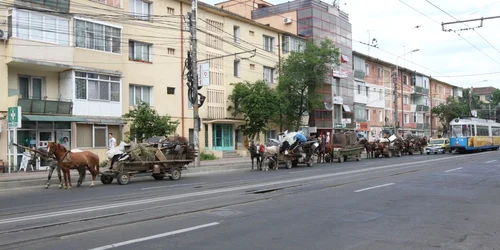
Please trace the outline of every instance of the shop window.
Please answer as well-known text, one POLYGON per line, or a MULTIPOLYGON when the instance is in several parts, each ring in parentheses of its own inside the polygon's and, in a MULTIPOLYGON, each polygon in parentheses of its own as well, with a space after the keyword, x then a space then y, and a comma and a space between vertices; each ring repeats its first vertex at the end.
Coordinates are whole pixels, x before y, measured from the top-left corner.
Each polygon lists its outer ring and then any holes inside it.
POLYGON ((93 136, 92 125, 90 124, 78 124, 77 127, 77 147, 92 147, 92 140, 93 136))

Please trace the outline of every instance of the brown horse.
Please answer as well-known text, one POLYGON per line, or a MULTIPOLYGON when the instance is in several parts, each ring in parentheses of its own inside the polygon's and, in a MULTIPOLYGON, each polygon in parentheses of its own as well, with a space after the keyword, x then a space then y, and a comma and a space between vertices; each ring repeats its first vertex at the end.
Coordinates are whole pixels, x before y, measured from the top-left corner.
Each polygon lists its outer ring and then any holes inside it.
POLYGON ((83 151, 73 152, 69 151, 63 146, 54 142, 49 142, 47 148, 47 152, 54 154, 62 171, 63 171, 65 184, 65 189, 72 189, 70 170, 73 169, 77 169, 80 167, 87 167, 92 175, 92 182, 90 186, 93 187, 95 184, 95 180, 99 172, 99 158, 96 154, 89 151, 83 151))

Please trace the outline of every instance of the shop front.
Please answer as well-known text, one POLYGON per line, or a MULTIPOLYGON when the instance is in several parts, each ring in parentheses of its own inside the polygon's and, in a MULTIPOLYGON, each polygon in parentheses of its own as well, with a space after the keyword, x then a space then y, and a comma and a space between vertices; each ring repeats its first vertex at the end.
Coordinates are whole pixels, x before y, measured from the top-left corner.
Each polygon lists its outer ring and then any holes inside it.
MULTIPOLYGON (((72 136, 71 122, 82 122, 86 119, 72 116, 49 116, 27 115, 23 115, 22 122, 22 127, 17 129, 16 143, 19 145, 32 148, 37 148, 47 147, 48 142, 55 141, 70 149, 72 148, 72 141, 75 139, 72 136)), ((17 147, 13 153, 17 160, 17 164, 16 169, 19 169, 24 153, 29 153, 25 149, 17 147)), ((42 159, 41 159, 38 167, 39 170, 45 170, 49 165, 42 159)), ((10 149, 8 152, 8 157, 12 156, 10 149)))

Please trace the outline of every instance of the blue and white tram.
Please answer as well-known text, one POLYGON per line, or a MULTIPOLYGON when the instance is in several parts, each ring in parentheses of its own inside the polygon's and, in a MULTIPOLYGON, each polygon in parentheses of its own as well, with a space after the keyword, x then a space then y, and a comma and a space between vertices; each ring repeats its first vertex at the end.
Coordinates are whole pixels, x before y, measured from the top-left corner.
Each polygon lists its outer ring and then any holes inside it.
POLYGON ((450 122, 450 129, 451 133, 450 140, 450 145, 452 150, 456 150, 461 153, 468 152, 476 152, 484 150, 497 150, 500 146, 500 124, 492 120, 481 119, 477 118, 457 118, 450 122))

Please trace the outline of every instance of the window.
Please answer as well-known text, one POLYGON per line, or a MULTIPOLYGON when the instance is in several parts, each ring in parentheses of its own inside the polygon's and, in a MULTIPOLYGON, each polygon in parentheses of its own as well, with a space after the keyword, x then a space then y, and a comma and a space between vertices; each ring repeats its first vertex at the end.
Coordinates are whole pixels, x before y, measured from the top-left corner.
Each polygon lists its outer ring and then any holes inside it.
POLYGON ((151 57, 152 51, 152 46, 153 45, 135 41, 129 41, 129 60, 138 61, 148 62, 152 62, 152 55, 151 57))
POLYGON ((116 140, 118 145, 121 140, 121 135, 120 126, 116 125, 108 125, 86 124, 77 124, 77 147, 82 148, 88 148, 93 147, 104 148, 108 147, 108 133, 112 133, 116 140))
POLYGON ((406 75, 403 76, 403 81, 404 85, 408 85, 408 76, 406 75))
POLYGON ((240 77, 240 61, 238 60, 234 60, 234 76, 236 77, 240 77))
POLYGON ((366 87, 366 96, 369 97, 369 91, 370 93, 369 88, 369 87, 366 87))
POLYGON ((75 21, 75 46, 80 48, 84 48, 115 53, 121 53, 121 28, 118 28, 105 25, 77 19, 75 21))
POLYGON ((382 111, 379 111, 379 122, 383 122, 383 115, 382 111))
MULTIPOLYGON (((120 0, 90 0, 92 1, 101 3, 115 7, 120 7, 120 0)), ((64 1, 59 1, 62 2, 64 1)))
POLYGON ((263 49, 266 51, 270 52, 274 52, 274 38, 272 37, 267 36, 263 35, 263 49))
POLYGON ((234 27, 233 25, 233 30, 234 42, 238 44, 240 43, 240 27, 235 25, 234 27))
POLYGON ((167 87, 167 94, 171 95, 175 95, 175 88, 173 87, 167 87))
POLYGON ((175 9, 173 8, 167 7, 167 14, 172 15, 176 14, 175 13, 175 9))
POLYGON ((414 113, 412 114, 413 118, 413 123, 417 123, 417 113, 414 113))
POLYGON ((263 78, 266 83, 271 84, 269 83, 274 83, 274 68, 264 66, 263 74, 264 76, 263 78))
POLYGON ((75 72, 75 81, 76 99, 87 100, 94 100, 105 101, 120 102, 120 89, 121 81, 120 77, 101 74, 90 73, 80 72, 75 72))
POLYGON ((378 77, 377 75, 378 79, 380 79, 382 78, 382 68, 378 67, 378 77))
POLYGON ((403 95, 403 104, 409 104, 409 100, 408 95, 403 95))
POLYGON ((277 139, 276 130, 267 130, 265 136, 266 136, 265 141, 268 142, 270 138, 271 139, 277 139))
POLYGON ((476 136, 489 136, 489 127, 487 126, 483 126, 477 125, 479 126, 476 126, 477 131, 476 136))
POLYGON ((369 75, 369 65, 367 64, 365 64, 365 75, 369 75))
POLYGON ((252 37, 255 35, 254 32, 255 31, 249 31, 249 36, 253 36, 252 37))
POLYGON ((408 114, 404 114, 404 123, 409 123, 409 115, 408 114))
POLYGON ((366 116, 366 121, 370 121, 370 112, 369 111, 371 110, 367 109, 365 110, 366 116))
POLYGON ((25 76, 19 76, 19 93, 22 99, 32 99, 41 100, 42 98, 42 78, 37 77, 25 76))
MULTIPOLYGON (((130 13, 133 14, 134 18, 142 20, 150 20, 151 14, 151 3, 145 1, 139 0, 129 0, 129 5, 130 13)), ((120 0, 115 0, 118 1, 120 0)))
POLYGON ((361 92, 361 86, 362 85, 358 84, 358 93, 360 96, 361 92))
POLYGON ((175 55, 175 49, 171 48, 168 48, 167 51, 168 54, 171 55, 175 55))
POLYGON ((251 70, 255 70, 255 64, 250 64, 250 68, 251 70))
POLYGON ((77 147, 82 148, 93 147, 93 125, 91 124, 77 124, 77 147))
POLYGON ((129 104, 130 106, 134 106, 138 105, 142 102, 144 102, 151 105, 152 103, 151 99, 152 87, 147 86, 131 85, 129 87, 129 104))
POLYGON ((16 10, 15 14, 15 26, 16 30, 15 37, 58 44, 69 46, 69 19, 53 16, 31 11, 20 10, 16 10))
POLYGON ((107 135, 106 131, 107 127, 104 125, 105 126, 99 125, 94 125, 94 147, 103 148, 105 148, 107 144, 107 135))
POLYGON ((69 7, 70 1, 63 1, 45 0, 23 0, 26 2, 43 5, 43 6, 55 9, 60 10, 64 12, 69 12, 69 7))

